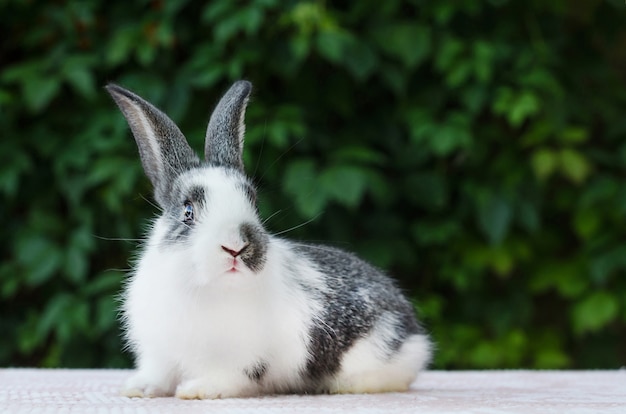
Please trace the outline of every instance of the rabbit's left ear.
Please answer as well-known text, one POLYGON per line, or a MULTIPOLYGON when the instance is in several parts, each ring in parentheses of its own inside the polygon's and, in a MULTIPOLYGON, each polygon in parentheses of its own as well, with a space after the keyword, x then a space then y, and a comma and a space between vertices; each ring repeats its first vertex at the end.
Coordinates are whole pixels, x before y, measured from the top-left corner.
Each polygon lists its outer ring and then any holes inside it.
POLYGON ((132 92, 117 85, 109 84, 106 88, 124 115, 132 131, 138 147, 144 171, 153 184, 156 201, 163 207, 167 205, 173 183, 178 176, 185 171, 200 165, 200 161, 179 129, 170 118, 151 104, 132 92))
POLYGON ((250 82, 244 80, 235 82, 218 103, 210 118, 206 134, 205 151, 205 160, 212 165, 236 168, 243 172, 244 168, 242 156, 245 128, 244 120, 247 103, 251 92, 252 86, 250 82))

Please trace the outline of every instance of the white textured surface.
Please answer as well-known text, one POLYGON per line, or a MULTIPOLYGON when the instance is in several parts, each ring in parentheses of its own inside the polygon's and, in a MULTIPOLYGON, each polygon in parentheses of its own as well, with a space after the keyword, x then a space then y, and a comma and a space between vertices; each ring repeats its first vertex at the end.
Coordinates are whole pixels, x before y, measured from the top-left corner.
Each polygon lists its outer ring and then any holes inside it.
POLYGON ((146 399, 129 399, 118 395, 121 385, 130 372, 121 370, 53 370, 31 369, 0 369, 0 413, 201 413, 216 412, 223 413, 270 412, 289 413, 293 412, 314 413, 348 412, 377 413, 566 413, 626 413, 626 370, 612 371, 507 371, 426 372, 422 374, 409 392, 372 395, 271 396, 259 398, 220 400, 183 401, 172 398, 146 399))

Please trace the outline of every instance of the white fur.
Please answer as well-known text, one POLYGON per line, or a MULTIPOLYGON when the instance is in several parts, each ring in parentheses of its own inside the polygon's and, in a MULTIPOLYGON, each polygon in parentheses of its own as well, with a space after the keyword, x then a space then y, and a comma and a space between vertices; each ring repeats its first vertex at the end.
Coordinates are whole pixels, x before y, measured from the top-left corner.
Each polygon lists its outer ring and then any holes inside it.
POLYGON ((374 393, 396 391, 406 391, 415 379, 418 373, 429 362, 431 354, 431 344, 426 335, 414 335, 406 340, 402 345, 398 353, 394 355, 389 359, 380 355, 381 347, 378 342, 383 338, 374 331, 369 336, 358 341, 343 357, 341 370, 334 378, 329 381, 328 387, 331 393, 374 393))

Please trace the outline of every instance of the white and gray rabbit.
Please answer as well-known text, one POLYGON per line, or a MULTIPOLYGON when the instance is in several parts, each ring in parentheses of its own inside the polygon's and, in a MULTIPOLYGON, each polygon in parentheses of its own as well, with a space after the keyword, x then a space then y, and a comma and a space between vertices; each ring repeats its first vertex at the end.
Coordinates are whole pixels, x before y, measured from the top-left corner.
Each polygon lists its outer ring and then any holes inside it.
POLYGON ((406 390, 432 356, 429 338, 415 319, 413 307, 390 278, 358 257, 333 247, 293 242, 267 234, 257 213, 255 187, 243 171, 244 114, 252 86, 248 81, 237 81, 223 96, 210 118, 206 137, 204 161, 198 158, 177 126, 162 112, 132 92, 113 84, 106 87, 126 118, 137 143, 143 167, 154 188, 154 196, 161 209, 125 288, 122 313, 128 343, 136 359, 137 371, 126 383, 122 394, 131 397, 175 396, 186 399, 242 397, 274 393, 368 393, 406 390))

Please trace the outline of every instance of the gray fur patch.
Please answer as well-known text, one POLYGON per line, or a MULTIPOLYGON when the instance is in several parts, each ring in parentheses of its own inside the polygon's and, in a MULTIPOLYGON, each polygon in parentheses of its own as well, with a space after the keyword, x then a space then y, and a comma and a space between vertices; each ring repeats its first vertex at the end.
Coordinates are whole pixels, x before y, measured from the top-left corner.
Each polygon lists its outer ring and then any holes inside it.
POLYGON ((187 189, 184 185, 184 175, 174 182, 170 197, 172 201, 167 211, 167 215, 170 219, 167 239, 162 241, 165 246, 173 245, 182 241, 188 240, 195 223, 186 223, 183 221, 184 217, 184 208, 185 202, 191 202, 194 209, 194 215, 197 219, 198 216, 206 206, 207 195, 205 189, 200 186, 193 186, 187 189))
POLYGON ((256 210, 257 206, 256 199, 257 195, 256 190, 252 184, 248 181, 246 181, 239 184, 239 186, 240 190, 245 194, 250 202, 255 208, 256 210))
POLYGON ((396 352, 409 335, 421 332, 411 305, 396 285, 393 280, 374 267, 354 255, 332 247, 311 245, 299 245, 298 249, 299 253, 310 259, 325 276, 326 292, 317 292, 322 298, 324 309, 321 321, 315 322, 309 333, 310 338, 309 349, 310 358, 307 362, 304 374, 305 378, 318 382, 339 371, 342 356, 359 339, 367 336, 383 314, 390 314, 398 323, 389 338, 383 338, 388 347, 387 353, 391 355, 396 352))
POLYGON ((206 196, 204 187, 199 186, 193 186, 189 191, 189 195, 188 200, 194 203, 204 205, 206 200, 205 199, 206 196))
POLYGON ((250 223, 245 223, 240 226, 240 234, 243 241, 249 243, 247 247, 243 251, 240 256, 245 265, 253 271, 258 272, 264 267, 266 260, 269 238, 262 228, 250 223))
POLYGON ((262 381, 268 370, 269 366, 267 362, 261 360, 256 363, 250 367, 243 370, 245 374, 251 381, 258 383, 262 381))

